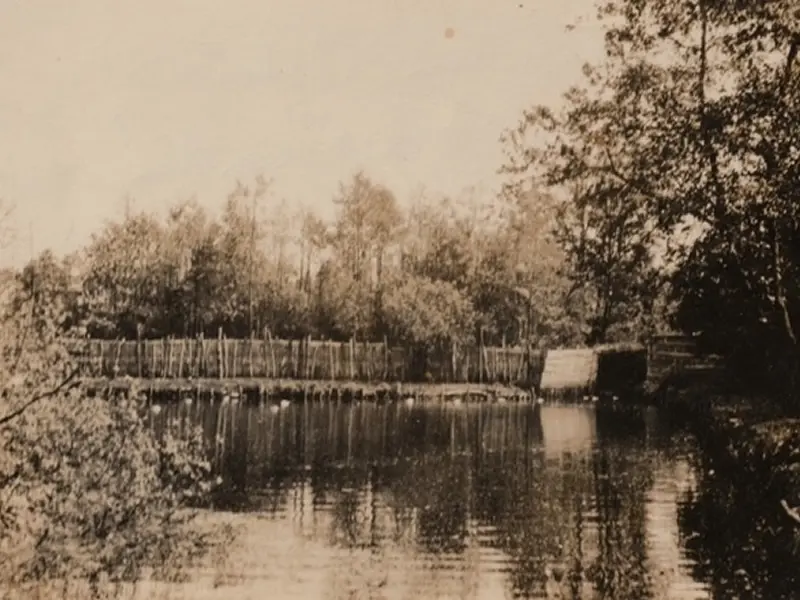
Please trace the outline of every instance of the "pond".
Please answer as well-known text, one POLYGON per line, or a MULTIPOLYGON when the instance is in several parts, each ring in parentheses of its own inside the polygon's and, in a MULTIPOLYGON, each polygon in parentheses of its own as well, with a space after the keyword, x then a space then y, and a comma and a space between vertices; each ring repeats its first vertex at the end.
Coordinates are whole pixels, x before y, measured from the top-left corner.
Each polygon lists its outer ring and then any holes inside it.
POLYGON ((333 402, 235 404, 218 402, 170 403, 157 419, 178 417, 201 423, 214 448, 214 461, 225 478, 225 488, 217 500, 214 516, 239 524, 238 534, 224 561, 197 572, 195 582, 182 588, 187 597, 230 598, 487 598, 712 598, 685 542, 698 535, 681 526, 681 516, 696 486, 692 439, 669 425, 653 407, 612 411, 588 406, 542 405, 526 402, 341 403, 333 402))

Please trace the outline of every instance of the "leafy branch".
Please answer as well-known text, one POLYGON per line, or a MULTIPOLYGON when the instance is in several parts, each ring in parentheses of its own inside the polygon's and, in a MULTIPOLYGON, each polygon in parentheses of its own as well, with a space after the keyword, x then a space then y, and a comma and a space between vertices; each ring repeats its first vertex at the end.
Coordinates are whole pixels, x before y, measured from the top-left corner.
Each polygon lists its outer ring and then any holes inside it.
POLYGON ((45 392, 35 395, 21 406, 0 417, 0 427, 4 426, 13 420, 21 416, 24 412, 37 403, 41 401, 70 391, 79 385, 79 382, 75 380, 79 373, 80 369, 76 367, 57 386, 45 392))

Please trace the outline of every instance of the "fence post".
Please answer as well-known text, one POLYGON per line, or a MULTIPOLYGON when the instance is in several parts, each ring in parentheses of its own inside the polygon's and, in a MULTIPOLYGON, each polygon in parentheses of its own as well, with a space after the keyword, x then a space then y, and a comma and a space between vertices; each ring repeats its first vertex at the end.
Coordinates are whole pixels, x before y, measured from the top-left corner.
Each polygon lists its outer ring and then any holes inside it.
POLYGON ((252 379, 254 375, 253 360, 253 350, 255 338, 255 333, 252 329, 251 332, 249 343, 248 363, 249 367, 249 375, 252 379))
POLYGON ((262 335, 262 349, 263 359, 264 377, 270 377, 272 372, 271 367, 270 351, 271 349, 268 342, 268 329, 265 325, 262 335))
POLYGON ((371 346, 365 337, 362 343, 363 352, 362 355, 362 362, 367 380, 370 381, 372 380, 372 359, 371 346))
POLYGON ((314 375, 314 366, 316 351, 316 345, 312 352, 312 338, 310 334, 306 336, 306 362, 305 379, 308 380, 312 379, 314 375))
POLYGON ((452 339, 451 344, 451 382, 457 382, 458 378, 456 356, 457 348, 456 350, 457 345, 456 341, 452 339))
POLYGON ((239 356, 239 339, 235 339, 229 341, 231 343, 225 342, 227 347, 229 348, 233 345, 233 356, 228 357, 230 358, 231 367, 228 372, 230 377, 236 377, 236 373, 239 371, 236 368, 236 360, 239 356))
POLYGON ((482 326, 480 330, 479 343, 479 383, 482 384, 483 382, 484 366, 485 359, 484 352, 484 336, 483 329, 482 326))
POLYGON ((206 376, 206 359, 204 339, 204 333, 201 331, 197 339, 198 343, 197 371, 198 378, 206 376))
POLYGON ((506 345, 506 337, 504 332, 502 339, 502 378, 506 383, 508 380, 508 357, 506 345))
POLYGON ((307 349, 306 336, 302 336, 298 341, 297 377, 301 379, 305 378, 306 366, 306 359, 307 349))
POLYGON ((271 335, 269 328, 265 328, 266 335, 269 348, 270 357, 271 361, 271 377, 275 378, 278 375, 276 374, 277 368, 277 363, 274 351, 271 335))
POLYGON ((387 337, 385 334, 383 337, 383 349, 384 359, 383 374, 382 378, 385 380, 388 379, 389 369, 389 350, 387 337))
POLYGON ((183 368, 185 352, 186 340, 182 336, 181 341, 179 360, 178 371, 178 378, 182 378, 183 374, 183 368))
POLYGON ((354 355, 355 351, 355 337, 351 335, 349 347, 350 349, 349 355, 350 353, 350 376, 351 380, 355 380, 355 363, 354 365, 355 357, 354 355))
POLYGON ((136 344, 137 370, 138 378, 141 379, 142 378, 143 370, 142 345, 141 332, 141 328, 137 326, 137 340, 136 344))
MULTIPOLYGON (((114 363, 112 366, 112 377, 118 377, 121 369, 119 365, 120 361, 120 357, 122 349, 123 344, 123 340, 119 339, 117 341, 117 347, 115 355, 114 363)), ((126 368, 126 375, 128 374, 128 370, 126 368)))
POLYGON ((218 342, 217 347, 218 361, 217 359, 218 367, 218 378, 222 379, 223 377, 224 355, 223 350, 223 332, 222 327, 218 327, 218 342))

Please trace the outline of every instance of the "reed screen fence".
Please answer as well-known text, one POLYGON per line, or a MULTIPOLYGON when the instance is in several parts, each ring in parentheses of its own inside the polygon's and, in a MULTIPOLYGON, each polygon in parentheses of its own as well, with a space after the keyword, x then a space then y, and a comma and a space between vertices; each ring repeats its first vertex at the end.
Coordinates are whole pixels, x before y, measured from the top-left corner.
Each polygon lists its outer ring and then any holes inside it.
POLYGON ((268 336, 258 339, 229 339, 222 336, 216 338, 195 338, 148 340, 85 340, 74 343, 72 350, 80 362, 83 375, 91 377, 114 378, 130 377, 142 379, 181 378, 246 378, 371 381, 427 381, 435 383, 500 383, 518 385, 537 385, 543 368, 543 352, 519 346, 456 346, 436 351, 427 351, 420 362, 419 350, 402 346, 392 346, 385 342, 360 342, 353 339, 344 342, 306 338, 297 340, 274 339, 268 336))

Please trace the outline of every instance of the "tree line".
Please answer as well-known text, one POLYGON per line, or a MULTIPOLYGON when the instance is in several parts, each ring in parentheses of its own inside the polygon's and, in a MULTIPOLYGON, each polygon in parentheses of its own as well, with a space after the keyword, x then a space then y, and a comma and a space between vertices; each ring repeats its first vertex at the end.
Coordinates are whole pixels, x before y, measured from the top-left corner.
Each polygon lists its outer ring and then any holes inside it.
MULTIPOLYGON (((532 191, 511 201, 466 194, 458 198, 421 196, 413 202, 401 203, 389 189, 360 172, 341 184, 334 197, 336 217, 327 222, 310 210, 295 210, 275 197, 269 181, 259 177, 253 186, 237 185, 216 217, 194 200, 175 204, 164 217, 129 210, 97 232, 81 252, 62 260, 47 252, 34 259, 21 273, 22 286, 62 300, 70 327, 80 327, 89 337, 100 338, 215 336, 220 328, 229 337, 261 336, 267 328, 273 337, 375 340, 436 348, 456 343, 573 345, 600 339, 592 328, 593 308, 573 286, 567 273, 564 248, 551 232, 559 219, 556 200, 532 191)), ((642 332, 631 326, 640 313, 627 322, 608 322, 600 336, 629 338, 642 332)))

